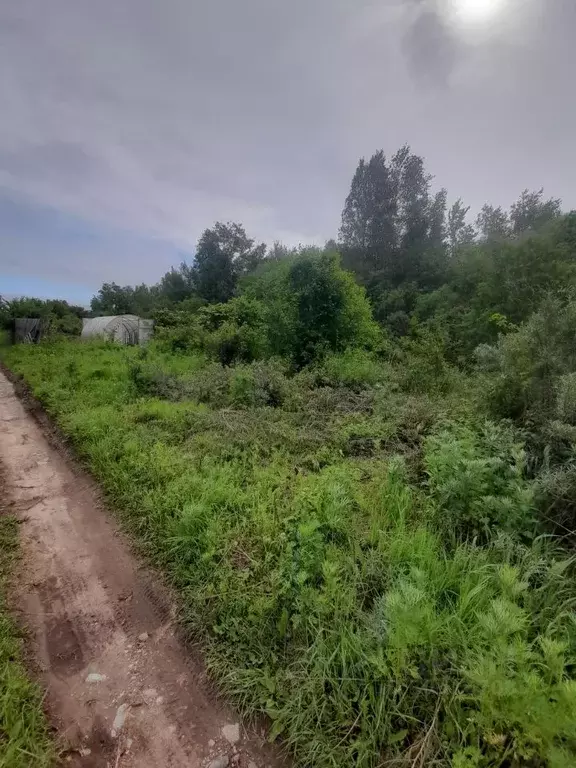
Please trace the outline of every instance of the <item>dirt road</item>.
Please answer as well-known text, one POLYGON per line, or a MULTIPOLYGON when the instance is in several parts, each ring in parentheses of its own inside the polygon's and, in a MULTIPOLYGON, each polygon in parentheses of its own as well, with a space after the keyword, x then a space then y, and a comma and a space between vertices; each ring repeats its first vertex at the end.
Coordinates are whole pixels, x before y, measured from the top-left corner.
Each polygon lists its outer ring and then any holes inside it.
POLYGON ((46 689, 48 709, 65 747, 64 765, 106 768, 196 768, 200 766, 254 768, 273 764, 253 733, 250 740, 235 716, 217 704, 207 688, 201 665, 193 660, 175 636, 169 601, 158 589, 157 580, 141 568, 99 500, 94 484, 47 442, 39 426, 17 398, 12 385, 0 371, 0 467, 2 476, 4 504, 19 514, 24 557, 16 602, 31 633, 32 650, 41 682, 46 689))

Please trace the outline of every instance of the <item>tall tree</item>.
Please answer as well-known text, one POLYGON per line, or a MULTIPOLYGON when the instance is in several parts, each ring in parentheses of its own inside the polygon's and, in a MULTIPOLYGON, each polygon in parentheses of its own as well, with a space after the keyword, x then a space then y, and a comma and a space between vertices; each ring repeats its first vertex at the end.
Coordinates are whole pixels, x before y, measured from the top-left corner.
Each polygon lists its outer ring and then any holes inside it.
POLYGON ((396 269, 396 274, 392 275, 394 282, 408 281, 418 279, 429 243, 430 185, 432 177, 424 171, 424 159, 411 153, 409 146, 403 146, 392 159, 393 172, 397 180, 398 208, 397 227, 399 247, 396 269))
POLYGON ((373 291, 375 286, 385 284, 389 287, 408 282, 427 281, 433 264, 438 265, 444 248, 445 232, 446 193, 443 189, 433 197, 430 193, 431 176, 425 171, 423 158, 412 153, 409 145, 404 145, 388 161, 382 150, 375 153, 367 163, 364 158, 359 161, 343 211, 340 232, 344 264, 358 273, 373 291))
POLYGON ((383 150, 373 155, 368 163, 362 158, 359 163, 353 178, 350 192, 345 203, 340 231, 340 238, 343 245, 355 254, 356 258, 372 271, 382 271, 397 249, 398 182, 387 163, 383 150))
POLYGON ((485 203, 476 219, 476 224, 479 234, 481 240, 485 242, 496 240, 502 240, 510 236, 511 228, 508 213, 500 207, 495 207, 485 203))
POLYGON ((281 261, 295 254, 298 250, 287 246, 277 239, 268 250, 265 258, 269 261, 281 261))
POLYGON ((436 250, 444 248, 446 240, 446 218, 447 196, 447 191, 443 188, 434 196, 430 203, 429 210, 429 228, 428 232, 430 247, 436 250))
POLYGON ((238 278, 254 270, 264 257, 266 252, 266 247, 264 243, 255 246, 255 240, 248 238, 242 225, 235 223, 225 223, 218 222, 210 229, 206 229, 199 240, 192 272, 195 287, 200 297, 211 303, 227 302, 234 294, 238 278))
POLYGON ((368 245, 368 224, 371 208, 369 200, 369 185, 367 177, 367 165, 363 157, 359 162, 352 180, 350 191, 346 199, 343 211, 339 236, 341 241, 346 247, 354 249, 365 249, 368 245))
POLYGON ((545 200, 543 198, 543 187, 539 190, 530 192, 527 188, 524 190, 517 201, 511 206, 510 215, 512 230, 515 235, 521 234, 530 231, 536 231, 551 220, 558 218, 561 214, 561 200, 552 198, 545 200))
POLYGON ((192 297, 195 294, 193 269, 183 261, 178 269, 173 267, 162 277, 159 286, 159 293, 166 298, 169 303, 177 303, 192 297))
POLYGON ((471 244, 475 238, 475 231, 473 226, 467 222, 467 216, 471 207, 463 205, 463 203, 460 197, 452 206, 449 211, 447 225, 450 252, 453 256, 461 247, 471 244))
POLYGON ((96 295, 91 299, 91 309, 94 314, 99 315, 109 315, 130 314, 135 313, 134 300, 134 288, 131 286, 121 286, 114 282, 110 283, 104 283, 96 295))

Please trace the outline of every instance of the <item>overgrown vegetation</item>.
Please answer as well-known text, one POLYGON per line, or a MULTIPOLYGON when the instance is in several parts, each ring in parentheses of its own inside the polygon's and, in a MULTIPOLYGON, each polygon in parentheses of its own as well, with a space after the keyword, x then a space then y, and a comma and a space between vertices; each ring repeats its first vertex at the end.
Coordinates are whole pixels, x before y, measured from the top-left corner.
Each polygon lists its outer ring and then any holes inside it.
POLYGON ((22 297, 14 298, 9 301, 0 296, 0 334, 4 330, 7 342, 13 329, 13 323, 16 318, 40 318, 44 320, 51 336, 64 334, 78 337, 82 328, 81 318, 87 314, 84 308, 72 305, 65 301, 59 300, 46 300, 22 297))
POLYGON ((246 713, 268 715, 271 739, 281 736, 300 765, 310 768, 405 766, 568 768, 576 763, 576 577, 573 550, 576 486, 576 214, 562 214, 559 201, 525 191, 509 211, 484 205, 474 227, 461 200, 448 207, 444 189, 434 194, 422 160, 405 147, 389 160, 381 152, 359 165, 343 213, 339 244, 289 250, 277 244, 266 254, 238 225, 217 225, 203 234, 195 263, 170 272, 158 286, 123 289, 108 283, 94 300, 94 311, 138 311, 136 295, 156 318, 156 338, 145 350, 63 340, 7 350, 7 363, 24 377, 87 462, 150 558, 165 570, 182 596, 183 623, 204 645, 211 670, 246 713))
MULTIPOLYGON (((559 539, 544 536, 551 514, 543 483, 553 464, 535 473, 527 467, 535 455, 523 447, 524 424, 498 421, 500 370, 464 375, 446 365, 426 367, 429 345, 365 350, 361 346, 323 356, 303 368, 277 358, 223 366, 204 351, 167 352, 165 338, 144 351, 101 343, 56 342, 11 348, 7 361, 26 378, 90 465, 151 558, 165 569, 183 597, 185 625, 204 641, 212 670, 247 713, 265 712, 272 720, 271 737, 281 735, 304 766, 407 764, 482 766, 506 764, 571 765, 576 754, 576 689, 571 675, 576 639, 573 608, 576 594, 571 556, 559 539), (418 368, 419 355, 427 379, 417 388, 406 367, 418 368)), ((567 385, 559 390, 563 413, 571 414, 567 385)), ((567 507, 557 513, 566 522, 567 507)))
POLYGON ((39 768, 51 766, 55 761, 55 751, 49 738, 43 711, 40 691, 29 679, 23 665, 20 634, 8 612, 5 602, 5 595, 17 549, 17 520, 2 510, 0 505, 0 767, 5 768, 39 768))

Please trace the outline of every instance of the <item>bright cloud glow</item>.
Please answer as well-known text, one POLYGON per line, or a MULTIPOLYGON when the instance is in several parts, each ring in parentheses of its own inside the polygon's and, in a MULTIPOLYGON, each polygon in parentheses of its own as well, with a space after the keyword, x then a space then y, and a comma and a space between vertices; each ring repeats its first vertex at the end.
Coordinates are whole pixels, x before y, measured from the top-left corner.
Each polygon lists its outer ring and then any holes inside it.
POLYGON ((454 14, 464 23, 469 24, 473 24, 487 22, 495 16, 502 8, 505 0, 451 0, 452 9, 454 14))

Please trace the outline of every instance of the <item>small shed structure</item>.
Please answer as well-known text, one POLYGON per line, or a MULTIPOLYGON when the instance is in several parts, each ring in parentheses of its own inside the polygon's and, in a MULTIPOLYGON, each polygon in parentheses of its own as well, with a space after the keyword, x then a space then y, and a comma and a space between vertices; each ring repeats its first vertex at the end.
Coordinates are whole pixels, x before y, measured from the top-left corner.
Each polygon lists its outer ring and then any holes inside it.
POLYGON ((153 332, 153 321, 128 314, 127 315, 107 316, 92 318, 83 318, 82 338, 92 338, 100 336, 119 343, 135 345, 147 343, 153 332))
POLYGON ((46 332, 49 330, 50 324, 49 320, 45 318, 17 318, 13 320, 12 339, 13 343, 38 343, 46 332))

